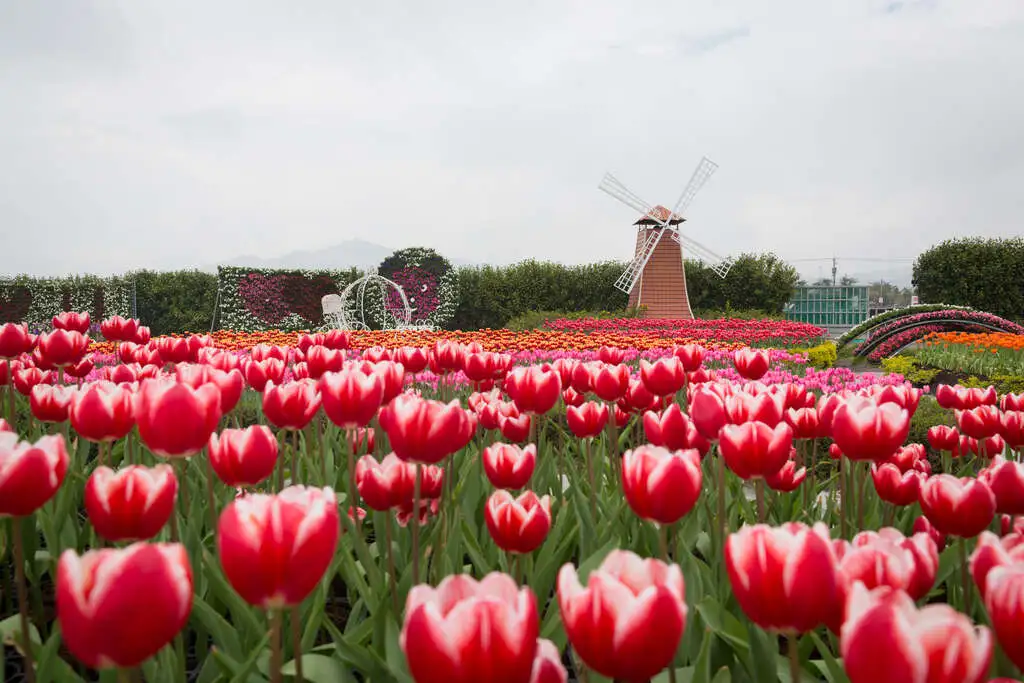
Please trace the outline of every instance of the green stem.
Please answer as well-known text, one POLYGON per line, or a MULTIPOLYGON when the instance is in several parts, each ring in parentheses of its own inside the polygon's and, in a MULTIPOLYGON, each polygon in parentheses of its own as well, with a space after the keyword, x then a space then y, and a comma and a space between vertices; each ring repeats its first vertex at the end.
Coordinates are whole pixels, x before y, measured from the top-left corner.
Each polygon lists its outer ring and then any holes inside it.
POLYGON ((298 683, 302 683, 304 679, 302 657, 302 649, 300 623, 300 605, 296 605, 291 608, 290 619, 293 647, 293 656, 296 668, 295 681, 298 683))
POLYGON ((846 467, 845 456, 841 456, 838 460, 839 470, 840 506, 840 538, 847 539, 847 505, 848 501, 846 475, 846 467))
POLYGON ((967 540, 961 537, 958 541, 960 553, 960 564, 961 582, 963 597, 963 612, 971 618, 972 608, 972 598, 970 580, 970 576, 968 568, 967 540))
POLYGON ((800 665, 799 644, 799 634, 789 634, 788 639, 788 650, 790 669, 790 678, 793 683, 800 683, 802 676, 800 665))
POLYGON ((591 515, 593 523, 597 524, 597 500, 598 492, 596 487, 596 483, 593 463, 592 446, 592 438, 584 439, 584 449, 590 487, 590 494, 589 498, 591 515))
POLYGON ((282 628, 282 620, 283 610, 279 609, 273 609, 271 614, 270 633, 271 658, 270 667, 271 683, 281 683, 282 679, 282 670, 283 659, 281 634, 282 628))
POLYGON ((395 617, 400 620, 401 614, 400 606, 398 596, 398 584, 397 575, 395 567, 393 541, 393 512, 389 510, 385 512, 386 523, 385 528, 387 551, 387 555, 388 571, 391 585, 392 603, 395 617))
POLYGON ((412 558, 413 570, 412 585, 415 586, 419 584, 420 571, 419 514, 422 480, 422 464, 417 462, 414 484, 413 507, 412 515, 410 521, 412 528, 412 558))
POLYGON ((216 534, 217 524, 217 509, 215 493, 215 475, 208 454, 205 450, 200 455, 204 458, 207 482, 207 500, 210 529, 210 534, 216 534))
POLYGON ((35 683, 35 672, 32 653, 32 644, 29 626, 29 606, 24 567, 24 555, 22 534, 23 530, 20 523, 21 518, 13 518, 12 523, 13 549, 16 586, 18 597, 20 624, 25 665, 25 676, 28 683, 35 683))
POLYGON ((759 523, 763 523, 766 521, 765 510, 765 493, 764 489, 765 483, 763 478, 759 477, 755 481, 755 493, 758 521, 759 523))

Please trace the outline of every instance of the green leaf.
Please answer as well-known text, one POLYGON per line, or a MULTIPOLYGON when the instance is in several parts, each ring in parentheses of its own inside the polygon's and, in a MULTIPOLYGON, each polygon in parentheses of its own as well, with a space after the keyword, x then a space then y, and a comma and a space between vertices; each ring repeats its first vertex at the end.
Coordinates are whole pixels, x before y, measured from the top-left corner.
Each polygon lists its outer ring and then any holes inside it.
POLYGON ((707 625, 712 631, 730 645, 739 657, 744 657, 748 655, 750 648, 747 632, 742 622, 729 612, 725 611, 719 603, 712 597, 708 596, 696 605, 696 609, 707 625))
POLYGON ((849 683, 848 678, 839 660, 833 656, 830 647, 819 636, 816 632, 812 631, 808 634, 822 659, 821 660, 824 666, 823 672, 825 675, 828 683, 849 683))
MULTIPOLYGON (((303 654, 302 659, 303 675, 304 679, 313 683, 355 683, 356 679, 350 670, 340 661, 331 657, 314 654, 303 654)), ((292 660, 283 665, 282 672, 285 676, 296 676, 296 661, 292 660)))
POLYGON ((401 683, 412 683, 412 679, 408 669, 405 656, 401 649, 399 641, 399 630, 396 622, 392 619, 388 619, 386 627, 386 640, 385 647, 387 666, 392 675, 401 683))
POLYGON ((222 616, 214 610, 198 595, 193 595, 193 603, 192 616, 199 621, 213 637, 215 643, 234 659, 240 658, 245 654, 235 628, 222 616))

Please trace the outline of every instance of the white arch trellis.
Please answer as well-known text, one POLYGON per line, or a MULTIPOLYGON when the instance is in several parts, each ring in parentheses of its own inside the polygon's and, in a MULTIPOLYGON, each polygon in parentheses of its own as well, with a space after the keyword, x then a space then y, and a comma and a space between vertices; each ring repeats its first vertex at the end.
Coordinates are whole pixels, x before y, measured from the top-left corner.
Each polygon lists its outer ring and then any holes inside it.
POLYGON ((324 319, 324 329, 365 330, 371 329, 369 322, 371 315, 366 306, 366 297, 368 288, 371 293, 375 292, 383 303, 380 324, 383 329, 396 330, 406 330, 410 329, 431 330, 435 328, 422 320, 413 320, 415 310, 411 305, 402 287, 393 281, 374 272, 370 272, 354 281, 344 288, 340 295, 333 294, 322 297, 322 303, 324 319), (389 288, 397 293, 400 301, 400 308, 387 306, 389 288))

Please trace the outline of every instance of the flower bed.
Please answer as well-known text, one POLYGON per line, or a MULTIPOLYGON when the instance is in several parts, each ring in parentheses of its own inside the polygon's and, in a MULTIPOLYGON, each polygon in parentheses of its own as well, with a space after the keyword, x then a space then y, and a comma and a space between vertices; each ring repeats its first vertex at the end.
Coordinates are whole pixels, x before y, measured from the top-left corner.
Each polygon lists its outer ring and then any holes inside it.
MULTIPOLYGON (((942 386, 929 398, 897 377, 858 376, 848 369, 815 370, 786 350, 619 350, 522 350, 487 371, 494 390, 479 394, 426 372, 410 377, 365 348, 344 357, 320 338, 288 336, 290 346, 213 351, 214 337, 161 338, 119 351, 146 363, 101 370, 120 380, 62 388, 49 363, 77 373, 89 349, 78 331, 46 333, 35 340, 18 326, 0 327, 0 351, 17 366, 0 402, 0 517, 15 517, 3 534, 5 590, 0 606, 9 666, 33 668, 40 680, 80 682, 100 677, 155 681, 284 680, 462 681, 671 680, 733 680, 874 681, 881 651, 899 680, 984 682, 990 676, 1013 676, 1024 658, 1015 629, 1023 617, 1024 523, 1019 517, 1024 397, 942 386), (958 426, 928 430, 927 443, 905 444, 921 411, 958 426), (301 379, 316 359, 333 365, 318 379, 301 379)), ((477 375, 486 353, 442 339, 417 355, 450 378, 477 375)), ((91 361, 113 367, 118 359, 92 351, 91 361)))
POLYGON ((671 320, 632 318, 590 318, 586 319, 558 319, 547 321, 545 327, 551 330, 592 334, 609 333, 625 333, 635 337, 672 338, 676 337, 729 342, 738 342, 754 346, 807 344, 819 340, 827 334, 826 330, 810 324, 785 320, 755 319, 671 320))
POLYGON ((992 333, 936 332, 926 336, 917 354, 920 360, 930 366, 950 371, 990 377, 1003 376, 1024 376, 1024 334, 992 333))

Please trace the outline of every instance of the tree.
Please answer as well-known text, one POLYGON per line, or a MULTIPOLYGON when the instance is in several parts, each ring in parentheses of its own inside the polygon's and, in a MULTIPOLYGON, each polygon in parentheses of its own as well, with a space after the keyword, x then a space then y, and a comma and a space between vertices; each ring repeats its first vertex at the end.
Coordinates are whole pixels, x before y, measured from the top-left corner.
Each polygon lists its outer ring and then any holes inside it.
POLYGON ((948 240, 925 251, 918 258, 913 267, 913 282, 923 302, 969 306, 1011 319, 1024 319, 1024 238, 1003 239, 971 237, 948 240))

